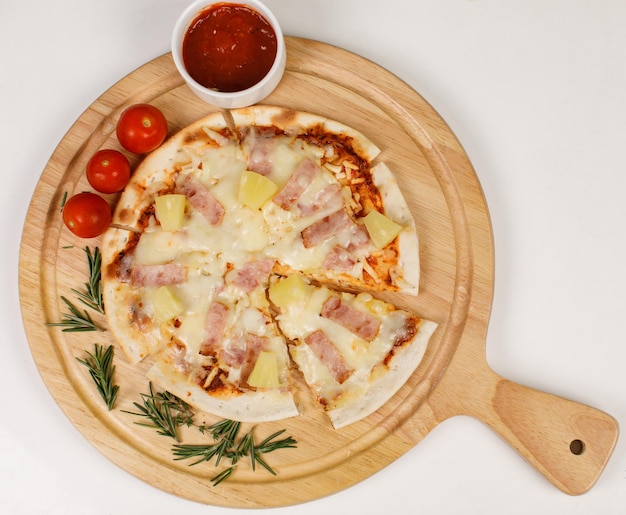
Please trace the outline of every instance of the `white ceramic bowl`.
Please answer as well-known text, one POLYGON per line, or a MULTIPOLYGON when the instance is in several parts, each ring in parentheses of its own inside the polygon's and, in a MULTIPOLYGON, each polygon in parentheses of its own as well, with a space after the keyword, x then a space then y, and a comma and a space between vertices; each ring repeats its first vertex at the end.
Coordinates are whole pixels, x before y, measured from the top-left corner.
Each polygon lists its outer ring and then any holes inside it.
POLYGON ((273 13, 261 2, 257 0, 234 0, 230 2, 211 2, 207 0, 196 0, 185 9, 176 22, 173 32, 171 45, 173 60, 178 70, 191 90, 200 98, 208 103, 221 108, 236 108, 249 106, 259 102, 269 95, 276 88, 283 76, 286 60, 286 51, 283 33, 273 13), (235 92, 222 92, 205 87, 192 78, 185 67, 182 56, 182 49, 183 39, 191 23, 202 11, 211 6, 219 3, 229 3, 249 6, 263 16, 271 25, 276 35, 277 43, 277 53, 273 65, 263 79, 250 88, 235 92))

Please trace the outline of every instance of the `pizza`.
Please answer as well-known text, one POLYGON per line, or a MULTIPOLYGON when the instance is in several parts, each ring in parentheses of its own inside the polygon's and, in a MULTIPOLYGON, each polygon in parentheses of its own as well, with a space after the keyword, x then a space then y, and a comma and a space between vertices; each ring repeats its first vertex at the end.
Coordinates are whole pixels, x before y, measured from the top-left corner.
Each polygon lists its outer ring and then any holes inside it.
POLYGON ((373 297, 377 292, 419 293, 419 246, 414 220, 392 172, 378 157, 380 150, 366 136, 350 127, 318 115, 272 106, 259 105, 231 111, 215 112, 182 129, 141 162, 120 197, 102 245, 103 297, 110 329, 131 363, 150 360, 149 379, 201 410, 235 420, 255 422, 280 419, 300 414, 294 392, 303 385, 336 428, 355 422, 377 410, 400 388, 420 363, 436 324, 373 297))

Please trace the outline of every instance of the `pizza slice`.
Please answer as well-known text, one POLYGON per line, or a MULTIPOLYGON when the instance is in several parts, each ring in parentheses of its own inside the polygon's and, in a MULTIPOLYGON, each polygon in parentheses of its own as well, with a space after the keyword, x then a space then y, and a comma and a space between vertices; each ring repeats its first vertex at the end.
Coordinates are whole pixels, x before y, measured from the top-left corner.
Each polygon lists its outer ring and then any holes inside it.
POLYGON ((327 414, 335 428, 340 428, 359 420, 376 411, 394 395, 414 372, 421 361, 429 340, 437 325, 363 292, 356 294, 335 291, 323 286, 315 286, 297 273, 284 278, 275 279, 269 290, 269 298, 278 313, 276 317, 281 331, 290 342, 290 355, 302 373, 318 404, 327 414))
MULTIPOLYGON (((261 210, 269 231, 270 241, 267 249, 279 262, 282 272, 299 271, 344 288, 396 291, 417 295, 419 280, 419 255, 416 228, 407 204, 393 175, 384 163, 373 164, 380 151, 364 134, 338 122, 317 115, 268 106, 254 106, 233 112, 233 120, 241 135, 241 145, 247 163, 248 175, 258 174, 259 180, 270 185, 269 193, 256 208, 261 210)), ((255 196, 246 192, 246 197, 255 196)))
POLYGON ((157 355, 154 364, 147 374, 149 379, 199 409, 226 418, 249 422, 261 422, 286 418, 299 414, 293 399, 289 365, 290 361, 284 339, 270 313, 266 293, 272 262, 266 260, 249 262, 246 266, 227 274, 225 284, 218 294, 208 298, 207 305, 181 319, 180 323, 170 327, 166 345, 157 355))

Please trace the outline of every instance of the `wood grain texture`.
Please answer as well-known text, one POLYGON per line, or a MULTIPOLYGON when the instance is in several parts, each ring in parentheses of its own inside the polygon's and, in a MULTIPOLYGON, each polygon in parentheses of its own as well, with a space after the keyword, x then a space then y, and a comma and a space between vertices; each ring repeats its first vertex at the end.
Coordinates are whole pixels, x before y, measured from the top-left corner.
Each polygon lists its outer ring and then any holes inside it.
MULTIPOLYGON (((285 77, 265 103, 313 112, 338 120, 363 132, 382 149, 380 157, 393 170, 413 212, 420 240, 422 273, 420 296, 384 295, 388 299, 440 324, 420 368, 387 404, 366 419, 336 432, 306 397, 302 399, 303 416, 255 428, 260 439, 283 427, 298 441, 298 449, 278 451, 267 458, 279 475, 251 471, 244 463, 228 481, 212 488, 209 480, 217 471, 210 463, 192 467, 172 459, 170 440, 136 424, 133 417, 125 413, 148 387, 145 373, 150 363, 130 366, 119 351, 116 355, 116 378, 121 387, 116 409, 110 412, 105 409, 84 367, 75 360, 98 343, 114 343, 109 333, 65 333, 44 323, 60 320, 65 309, 59 296, 72 297, 71 288, 80 288, 88 275, 82 247, 99 245, 99 239, 79 240, 63 228, 60 206, 62 197, 90 188, 83 175, 86 161, 98 148, 119 148, 113 132, 121 110, 135 102, 150 102, 164 110, 172 133, 215 109, 198 101, 182 82, 168 53, 141 67, 110 88, 83 113, 57 147, 38 182, 25 222, 20 255, 20 292, 25 329, 35 362, 53 397, 83 435, 116 464, 145 481, 172 494, 208 504, 236 507, 282 506, 313 500, 350 486, 370 476, 412 448, 440 422, 454 415, 473 415, 493 428, 554 484, 569 494, 579 494, 591 487, 603 469, 616 443, 618 429, 614 418, 591 408, 517 385, 499 377, 487 367, 484 347, 493 291, 493 244, 489 215, 478 179, 463 149, 445 123, 420 95, 381 67, 349 52, 310 40, 287 38, 288 59, 285 77), (569 448, 573 440, 582 440, 583 452, 575 455, 569 448)), ((206 438, 191 430, 183 431, 184 443, 206 443, 206 438)), ((214 422, 208 415, 201 421, 214 422)), ((116 196, 106 196, 114 204, 116 196)))

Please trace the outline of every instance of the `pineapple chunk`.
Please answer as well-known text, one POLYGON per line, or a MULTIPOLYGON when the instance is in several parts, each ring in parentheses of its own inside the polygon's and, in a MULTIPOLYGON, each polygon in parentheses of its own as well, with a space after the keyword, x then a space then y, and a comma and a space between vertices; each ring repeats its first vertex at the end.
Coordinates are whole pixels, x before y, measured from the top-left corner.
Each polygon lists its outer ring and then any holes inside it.
POLYGON ((279 308, 283 309, 287 308, 290 304, 302 303, 308 296, 310 287, 298 274, 293 274, 271 285, 269 289, 269 297, 272 303, 279 308))
POLYGON ((156 216, 160 223, 163 230, 166 231, 175 231, 181 229, 183 225, 186 201, 186 197, 181 194, 165 194, 167 195, 158 196, 155 200, 155 208, 156 216))
POLYGON ((154 318, 157 323, 162 323, 172 319, 183 312, 184 306, 171 287, 167 286, 162 286, 152 290, 149 294, 149 299, 152 305, 154 314, 154 318))
POLYGON ((248 378, 247 382, 249 386, 257 388, 276 388, 280 386, 280 382, 278 370, 278 361, 274 352, 266 351, 261 351, 258 357, 253 369, 248 378))
POLYGON ((398 224, 379 212, 372 210, 363 218, 363 222, 366 227, 374 245, 378 248, 382 248, 389 244, 402 230, 402 226, 398 224))
POLYGON ((239 201, 246 206, 253 210, 257 210, 278 191, 278 187, 273 181, 266 177, 255 172, 249 171, 244 171, 241 179, 239 191, 239 201))
POLYGON ((387 310, 387 305, 384 301, 377 299, 373 298, 366 301, 365 305, 368 310, 374 314, 381 315, 386 314, 387 310))

